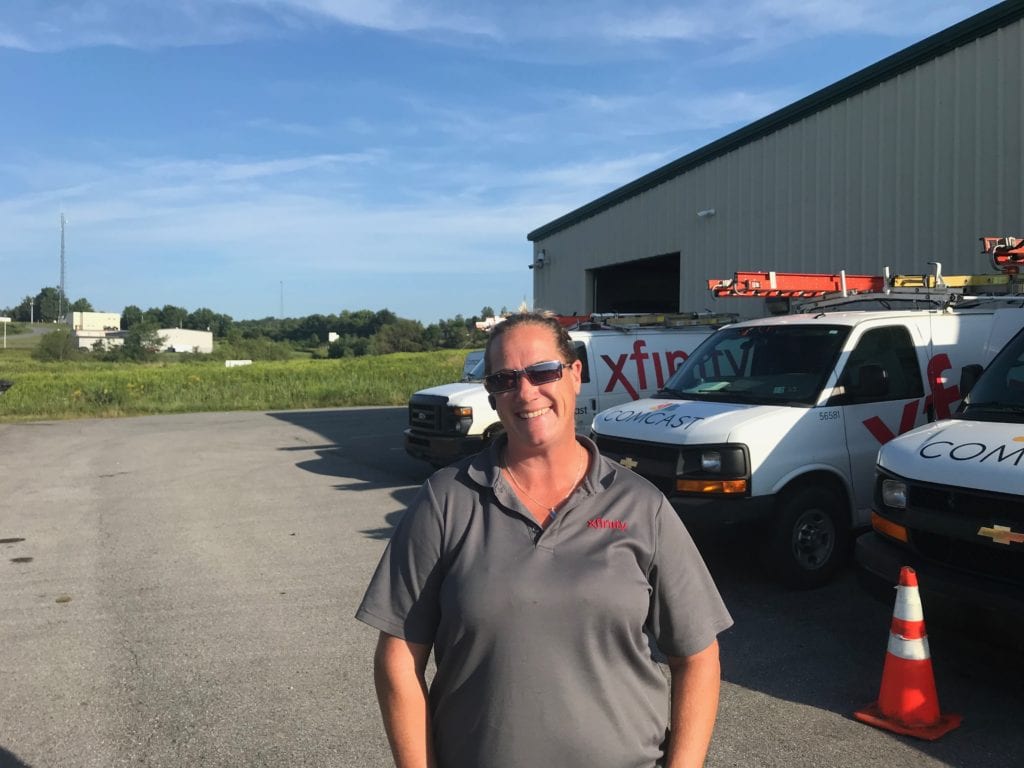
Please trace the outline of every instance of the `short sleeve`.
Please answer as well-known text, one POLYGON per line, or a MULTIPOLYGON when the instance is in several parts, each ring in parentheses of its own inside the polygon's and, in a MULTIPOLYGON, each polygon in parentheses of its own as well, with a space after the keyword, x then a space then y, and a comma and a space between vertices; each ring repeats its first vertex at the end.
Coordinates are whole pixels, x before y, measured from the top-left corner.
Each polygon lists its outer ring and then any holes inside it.
POLYGON ((659 649, 667 655, 686 656, 694 654, 709 646, 720 632, 731 626, 733 621, 695 544, 679 517, 667 502, 663 500, 656 517, 655 531, 656 535, 655 550, 648 578, 652 588, 649 628, 659 649))
POLYGON ((439 603, 444 526, 431 486, 427 480, 403 516, 383 554, 355 616, 359 620, 386 633, 417 643, 432 645, 440 614, 439 603))

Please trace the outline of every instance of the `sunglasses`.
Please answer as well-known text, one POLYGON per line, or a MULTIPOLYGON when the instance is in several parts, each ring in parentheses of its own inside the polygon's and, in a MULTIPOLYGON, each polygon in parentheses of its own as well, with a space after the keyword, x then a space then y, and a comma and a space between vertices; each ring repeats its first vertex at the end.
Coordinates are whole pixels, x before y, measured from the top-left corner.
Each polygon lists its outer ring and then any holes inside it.
POLYGON ((508 369, 499 371, 484 377, 484 388, 491 394, 498 394, 517 389, 520 377, 525 377, 534 387, 560 380, 563 374, 563 369, 571 366, 560 361, 547 361, 534 364, 521 369, 508 369))

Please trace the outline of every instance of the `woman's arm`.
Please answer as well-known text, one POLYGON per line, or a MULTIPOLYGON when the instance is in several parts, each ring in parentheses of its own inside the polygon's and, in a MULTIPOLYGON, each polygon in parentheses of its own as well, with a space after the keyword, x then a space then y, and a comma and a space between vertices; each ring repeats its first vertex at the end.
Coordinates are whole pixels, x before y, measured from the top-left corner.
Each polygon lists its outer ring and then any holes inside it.
POLYGON ((721 674, 718 643, 716 639, 704 650, 686 657, 667 657, 671 675, 671 728, 666 763, 667 768, 698 768, 704 764, 717 714, 721 674))
POLYGON ((413 643, 381 631, 374 658, 374 676, 377 695, 385 728, 397 768, 436 768, 427 698, 425 671, 430 651, 430 645, 413 643))

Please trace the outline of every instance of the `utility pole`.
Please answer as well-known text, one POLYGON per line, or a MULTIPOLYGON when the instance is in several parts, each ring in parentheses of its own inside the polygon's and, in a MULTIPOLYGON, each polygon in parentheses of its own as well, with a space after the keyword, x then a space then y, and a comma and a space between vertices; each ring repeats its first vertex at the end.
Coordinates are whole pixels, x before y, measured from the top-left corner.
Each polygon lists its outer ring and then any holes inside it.
POLYGON ((280 299, 279 316, 282 320, 284 317, 284 300, 283 279, 280 283, 280 299))
POLYGON ((63 302, 65 295, 65 217, 63 212, 61 212, 60 223, 60 268, 59 305, 58 317, 57 318, 58 322, 62 321, 64 313, 63 306, 63 302))

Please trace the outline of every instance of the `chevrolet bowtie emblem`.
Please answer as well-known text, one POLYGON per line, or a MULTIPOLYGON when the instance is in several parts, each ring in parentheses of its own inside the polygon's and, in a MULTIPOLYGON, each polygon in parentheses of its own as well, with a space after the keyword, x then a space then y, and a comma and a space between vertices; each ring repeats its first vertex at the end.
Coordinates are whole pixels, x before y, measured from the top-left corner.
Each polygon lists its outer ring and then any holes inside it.
POLYGON ((990 538, 996 543, 1006 545, 1013 543, 1024 543, 1024 534, 1014 532, 1010 527, 999 525, 995 525, 991 527, 983 527, 978 530, 977 535, 990 538))
POLYGON ((630 469, 634 469, 638 466, 638 462, 634 459, 630 457, 624 457, 619 460, 620 465, 630 469))

